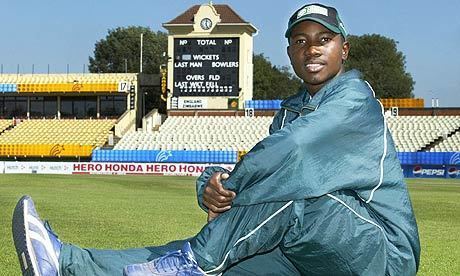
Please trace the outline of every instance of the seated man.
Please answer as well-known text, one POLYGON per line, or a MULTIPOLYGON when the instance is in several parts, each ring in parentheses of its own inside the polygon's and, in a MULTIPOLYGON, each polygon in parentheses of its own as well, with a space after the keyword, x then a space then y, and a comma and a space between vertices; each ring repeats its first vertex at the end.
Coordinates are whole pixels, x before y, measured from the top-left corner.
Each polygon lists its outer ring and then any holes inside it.
POLYGON ((383 115, 383 108, 375 98, 372 89, 355 70, 344 72, 343 64, 348 57, 349 45, 344 27, 335 9, 319 4, 308 4, 291 15, 285 35, 289 42, 287 52, 295 72, 305 83, 305 89, 283 101, 281 110, 276 115, 270 128, 270 135, 260 142, 229 172, 217 167, 210 167, 198 178, 197 187, 200 206, 208 212, 211 219, 198 234, 186 241, 177 241, 165 246, 116 251, 85 249, 61 242, 46 223, 41 222, 30 197, 25 196, 19 202, 13 215, 13 233, 15 244, 23 273, 29 275, 189 275, 357 275, 415 275, 419 264, 420 248, 417 227, 393 142, 383 115), (229 174, 228 180, 223 177, 221 188, 219 178, 221 172, 229 174))

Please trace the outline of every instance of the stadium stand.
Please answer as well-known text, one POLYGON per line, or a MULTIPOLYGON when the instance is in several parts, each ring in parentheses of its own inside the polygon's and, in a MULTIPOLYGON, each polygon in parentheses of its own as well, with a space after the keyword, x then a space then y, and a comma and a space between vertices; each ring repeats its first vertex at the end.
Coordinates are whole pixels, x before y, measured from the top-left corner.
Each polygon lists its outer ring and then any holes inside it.
MULTIPOLYGON (((424 108, 424 99, 401 98, 399 99, 379 99, 385 109, 393 107, 408 108, 424 108)), ((264 109, 280 109, 281 100, 246 100, 245 103, 245 108, 264 109)))
POLYGON ((398 116, 394 117, 388 117, 387 121, 398 152, 407 152, 426 151, 434 148, 434 152, 441 147, 436 147, 438 142, 446 140, 451 135, 460 129, 460 116, 398 116))
POLYGON ((429 151, 440 152, 460 152, 460 132, 458 132, 449 137, 448 137, 435 146, 429 151))
POLYGON ((390 107, 409 108, 423 108, 424 106, 424 99, 418 98, 389 98, 385 98, 383 99, 379 99, 379 100, 385 109, 392 108, 390 107))
POLYGON ((90 156, 93 149, 104 145, 115 123, 115 120, 98 120, 94 119, 72 120, 57 120, 43 119, 41 120, 22 120, 17 125, 10 129, 5 130, 0 136, 0 156, 79 156, 90 156))
POLYGON ((238 152, 234 151, 196 150, 93 150, 92 161, 97 162, 152 162, 159 163, 157 162, 178 163, 216 163, 235 164, 238 159, 238 152))
POLYGON ((0 92, 37 93, 68 92, 100 92, 107 93, 118 92, 118 86, 120 82, 129 82, 136 81, 136 74, 113 73, 115 74, 4 74, 0 75, 0 92))
POLYGON ((248 100, 246 101, 245 102, 245 108, 253 108, 257 110, 273 110, 280 109, 280 107, 282 100, 248 100))
MULTIPOLYGON (((119 150, 224 150, 248 151, 259 141, 268 134, 268 130, 272 117, 232 117, 228 116, 222 117, 208 117, 179 116, 168 118, 157 132, 150 133, 141 131, 131 132, 121 139, 114 149, 119 150)), ((396 117, 388 117, 387 121, 398 151, 403 152, 414 152, 423 150, 431 145, 435 152, 442 148, 446 151, 455 151, 454 146, 459 146, 455 139, 459 136, 447 137, 460 128, 460 116, 398 116, 396 117), (441 141, 440 146, 436 145, 437 141, 441 141), (453 145, 448 147, 445 145, 453 145)))
POLYGON ((149 133, 141 131, 131 132, 122 138, 113 150, 133 149, 146 150, 219 150, 248 151, 259 141, 263 138, 268 135, 268 128, 273 117, 254 117, 218 116, 220 117, 204 116, 197 117, 191 116, 171 116, 161 126, 158 132, 149 133))
POLYGON ((272 116, 245 117, 241 116, 170 116, 161 126, 158 131, 153 132, 137 131, 130 132, 121 138, 113 150, 94 150, 92 161, 111 162, 117 161, 128 162, 176 162, 199 163, 236 163, 238 157, 248 151, 259 141, 268 135, 268 128, 272 120, 272 116))
MULTIPOLYGON (((99 150, 107 141, 116 120, 91 120, 87 118, 106 117, 121 119, 127 107, 127 93, 116 94, 113 92, 128 92, 127 84, 138 85, 138 76, 133 74, 2 74, 0 77, 0 94, 3 98, 3 111, 0 115, 9 119, 0 120, 0 156, 59 156, 81 156, 92 157, 92 161, 117 162, 214 162, 233 163, 241 156, 267 135, 273 112, 280 108, 281 100, 253 100, 245 101, 244 107, 262 112, 272 110, 270 115, 247 117, 241 115, 225 116, 206 116, 195 114, 195 116, 169 116, 158 129, 137 131, 131 130, 121 136, 119 141, 112 150, 99 150), (19 116, 12 115, 19 107, 21 111, 19 116), (61 118, 36 120, 31 118, 61 118), (121 106, 116 112, 114 106, 121 106), (14 105, 15 109, 7 108, 14 105), (16 126, 12 122, 19 122, 16 126), (120 87, 123 82, 125 87, 120 87), (81 108, 86 108, 82 113, 81 108)), ((428 152, 452 152, 460 150, 460 116, 407 116, 388 116, 387 122, 395 142, 397 151, 401 153, 428 152)), ((408 109, 423 109, 424 104, 423 99, 380 99, 385 108, 396 107, 408 109)))
MULTIPOLYGON (((93 161, 152 162, 215 162, 230 163, 249 150, 259 141, 268 135, 268 128, 272 120, 271 116, 244 117, 240 116, 169 116, 157 131, 150 132, 142 131, 133 131, 126 134, 112 150, 96 150, 93 155, 93 161)), ((435 164, 445 162, 443 155, 419 155, 429 151, 453 152, 459 150, 460 116, 388 116, 387 121, 402 162, 413 162, 421 160, 435 164)))
MULTIPOLYGON (((108 140, 108 135, 115 135, 112 131, 115 125, 125 114, 134 109, 136 104, 135 93, 138 86, 138 74, 116 73, 100 74, 0 74, 0 118, 6 118, 0 121, 0 157, 4 158, 19 157, 24 158, 63 157, 78 158, 83 157, 90 158, 93 149, 103 146, 108 140)), ((135 126, 133 117, 128 115, 123 124, 125 128, 131 124, 135 126)))

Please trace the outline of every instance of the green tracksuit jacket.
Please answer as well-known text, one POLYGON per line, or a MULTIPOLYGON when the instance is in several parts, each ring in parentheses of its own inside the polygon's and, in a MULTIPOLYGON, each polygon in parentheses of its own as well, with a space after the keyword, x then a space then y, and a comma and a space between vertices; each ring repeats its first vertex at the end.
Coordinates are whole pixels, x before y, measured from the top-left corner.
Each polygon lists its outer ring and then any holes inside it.
MULTIPOLYGON (((316 275, 415 275, 419 265, 420 247, 417 227, 411 204, 391 135, 387 127, 381 104, 377 101, 369 84, 362 80, 359 71, 352 70, 333 79, 312 97, 304 90, 282 102, 282 107, 275 117, 270 128, 270 135, 257 144, 237 165, 224 185, 237 193, 232 208, 250 208, 264 204, 273 212, 280 206, 290 205, 292 211, 288 220, 281 219, 280 215, 274 217, 270 228, 284 228, 276 234, 284 236, 280 239, 272 239, 273 232, 261 230, 255 242, 239 245, 240 256, 256 254, 278 246, 301 274, 316 275), (279 203, 276 208, 270 207, 274 203, 279 203), (274 244, 266 246, 267 241, 274 244)), ((198 200, 201 207, 206 210, 201 200, 205 185, 212 173, 223 169, 211 166, 197 181, 198 200)), ((206 244, 210 240, 206 233, 199 233, 207 238, 191 244, 201 251, 218 246, 206 244)), ((231 223, 237 222, 242 225, 250 224, 251 216, 246 214, 246 218, 232 217, 231 223)), ((228 245, 227 255, 231 253, 232 247, 228 245)), ((254 208, 255 213, 265 209, 254 208)), ((221 260, 214 260, 215 267, 221 260)), ((222 254, 218 259, 222 259, 226 255, 222 254)), ((221 240, 229 239, 225 235, 221 240)))

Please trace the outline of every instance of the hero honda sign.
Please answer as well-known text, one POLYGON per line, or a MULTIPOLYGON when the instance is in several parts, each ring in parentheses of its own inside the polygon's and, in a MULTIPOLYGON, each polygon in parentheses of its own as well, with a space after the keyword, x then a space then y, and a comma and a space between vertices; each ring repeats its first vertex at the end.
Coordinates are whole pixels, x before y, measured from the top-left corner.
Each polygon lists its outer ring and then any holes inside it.
POLYGON ((173 92, 173 96, 177 97, 182 96, 238 96, 239 92, 239 38, 176 38, 174 41, 174 62, 173 77, 174 83, 173 92))
MULTIPOLYGON (((167 163, 145 163, 97 162, 44 162, 0 161, 0 174, 50 174, 102 174, 125 175, 138 174, 153 175, 199 176, 211 164, 167 163)), ((231 171, 235 164, 218 164, 218 165, 231 171)))

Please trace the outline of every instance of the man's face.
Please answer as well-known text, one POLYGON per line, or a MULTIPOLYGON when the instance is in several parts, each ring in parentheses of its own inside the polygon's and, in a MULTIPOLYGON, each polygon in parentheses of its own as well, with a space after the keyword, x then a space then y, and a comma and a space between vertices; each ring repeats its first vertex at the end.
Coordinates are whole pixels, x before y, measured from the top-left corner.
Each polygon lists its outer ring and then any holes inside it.
POLYGON ((344 42, 340 34, 333 33, 321 24, 311 21, 304 21, 297 24, 292 30, 287 51, 294 70, 298 77, 302 79, 305 83, 309 92, 313 94, 323 87, 325 83, 343 71, 343 62, 348 56, 349 46, 348 42, 344 42))

